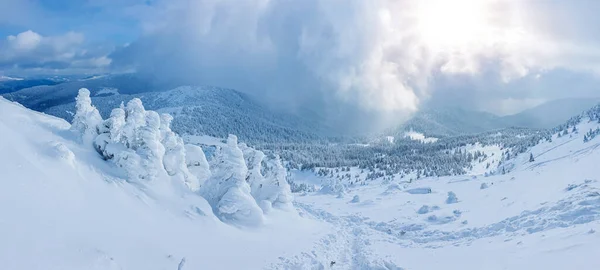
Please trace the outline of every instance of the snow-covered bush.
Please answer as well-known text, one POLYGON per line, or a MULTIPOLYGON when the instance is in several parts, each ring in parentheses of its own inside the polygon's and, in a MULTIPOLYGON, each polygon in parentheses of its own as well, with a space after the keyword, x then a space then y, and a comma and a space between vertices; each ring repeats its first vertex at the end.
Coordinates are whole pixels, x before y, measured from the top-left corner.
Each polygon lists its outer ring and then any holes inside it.
POLYGON ((424 205, 416 212, 419 214, 425 214, 430 212, 430 209, 428 205, 424 205))
POLYGON ((216 155, 213 162, 212 175, 204 184, 200 189, 201 194, 209 203, 212 207, 215 214, 222 220, 234 224, 242 226, 253 226, 261 224, 263 220, 263 212, 251 195, 250 188, 245 179, 247 175, 248 171, 242 152, 238 146, 237 137, 233 135, 228 136, 227 143, 216 155))
POLYGON ((351 199, 350 203, 358 203, 360 202, 360 198, 359 195, 354 195, 352 201, 351 199))
POLYGON ((456 194, 454 192, 450 191, 449 193, 448 191, 448 196, 446 202, 447 204, 451 204, 459 202, 458 201, 456 194))
POLYGON ((91 104, 90 91, 85 88, 80 89, 77 97, 76 98, 76 112, 72 121, 71 130, 75 131, 81 134, 81 138, 84 144, 91 145, 98 133, 98 125, 102 123, 102 118, 100 114, 96 108, 91 104))
POLYGON ((480 189, 487 189, 489 187, 487 183, 482 183, 480 187, 480 189))
POLYGON ((325 180, 323 180, 327 182, 321 187, 320 193, 330 194, 334 194, 340 196, 338 197, 343 197, 343 196, 346 192, 346 188, 342 182, 343 181, 339 178, 335 177, 332 177, 325 180))

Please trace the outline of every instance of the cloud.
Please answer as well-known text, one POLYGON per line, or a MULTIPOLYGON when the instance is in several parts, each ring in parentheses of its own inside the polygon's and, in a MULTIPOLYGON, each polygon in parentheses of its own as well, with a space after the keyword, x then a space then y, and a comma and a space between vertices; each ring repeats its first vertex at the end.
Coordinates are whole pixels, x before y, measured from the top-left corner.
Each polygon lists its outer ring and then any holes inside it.
POLYGON ((4 42, 0 42, 0 65, 6 71, 11 72, 26 73, 30 71, 37 73, 53 73, 60 72, 64 73, 79 72, 97 72, 107 68, 110 64, 111 60, 100 52, 91 50, 86 46, 84 37, 81 33, 69 32, 62 35, 54 36, 43 36, 30 30, 28 30, 15 35, 9 35, 4 42))
MULTIPOLYGON (((252 94, 273 106, 297 112, 321 115, 344 128, 350 123, 380 125, 400 122, 426 103, 442 104, 446 101, 492 111, 513 110, 567 94, 582 96, 590 94, 590 90, 563 91, 556 86, 578 85, 585 89, 582 83, 555 80, 573 74, 585 81, 585 86, 593 84, 600 69, 600 41, 594 33, 600 34, 600 19, 592 12, 600 3, 582 4, 578 1, 494 0, 332 0, 328 1, 310 0, 167 0, 142 1, 91 0, 77 4, 76 15, 50 20, 60 25, 85 25, 84 30, 56 36, 45 36, 26 31, 7 39, 0 46, 0 65, 16 68, 73 70, 104 70, 109 65, 113 72, 136 70, 165 80, 193 84, 205 84, 234 88, 252 94), (126 44, 107 56, 107 49, 92 49, 80 33, 108 43, 118 40, 126 44), (143 34, 131 42, 122 36, 136 37, 138 29, 143 34), (88 20, 88 13, 105 20, 88 20)), ((13 8, 31 2, 9 0, 13 8)))

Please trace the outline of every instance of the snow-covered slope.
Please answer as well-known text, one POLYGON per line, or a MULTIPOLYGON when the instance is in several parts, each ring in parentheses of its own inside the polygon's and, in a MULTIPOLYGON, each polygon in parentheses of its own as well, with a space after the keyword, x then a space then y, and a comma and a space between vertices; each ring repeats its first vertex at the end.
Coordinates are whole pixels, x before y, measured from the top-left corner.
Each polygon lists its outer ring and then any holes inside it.
POLYGON ((260 269, 279 262, 278 257, 300 253, 311 248, 312 243, 331 229, 328 225, 299 217, 292 212, 274 211, 265 217, 265 224, 259 227, 242 229, 225 224, 216 217, 206 200, 194 193, 173 185, 143 185, 122 179, 112 163, 104 160, 93 148, 81 144, 64 120, 31 111, 19 105, 0 98, 0 214, 0 269, 78 269, 260 269))
MULTIPOLYGON (((317 246, 318 252, 305 253, 296 258, 284 260, 280 266, 285 267, 308 261, 335 261, 335 266, 341 269, 369 269, 375 265, 382 266, 376 269, 392 269, 396 266, 411 269, 597 269, 600 259, 596 254, 600 247, 600 174, 597 165, 600 161, 600 138, 596 137, 586 142, 582 139, 586 132, 600 127, 599 121, 583 117, 573 133, 570 125, 568 135, 554 135, 551 142, 545 141, 533 147, 527 152, 503 161, 503 166, 512 165, 507 173, 484 177, 485 168, 474 168, 469 176, 429 177, 413 181, 398 178, 378 180, 363 185, 353 178, 345 181, 346 189, 338 196, 320 193, 310 193, 296 198, 303 215, 338 226, 339 230, 323 239, 317 246)), ((465 150, 484 151, 497 157, 501 155, 500 147, 472 147, 465 150)), ((316 183, 316 178, 303 173, 295 173, 296 181, 316 183)), ((362 176, 357 169, 351 168, 350 174, 362 176)), ((322 182, 328 185, 330 177, 324 177, 322 182)))
MULTIPOLYGON (((61 119, 35 112, 0 97, 0 269, 273 269, 598 269, 600 243, 600 174, 596 168, 600 160, 600 136, 587 136, 599 129, 600 106, 577 117, 557 129, 551 140, 543 140, 525 152, 507 158, 501 146, 469 144, 448 151, 486 152, 494 163, 490 168, 474 166, 463 176, 431 177, 382 177, 369 181, 363 179, 369 173, 356 167, 341 169, 348 178, 318 177, 302 172, 294 173, 297 182, 312 183, 325 189, 296 196, 292 211, 270 209, 290 202, 289 193, 282 192, 285 169, 271 157, 267 157, 230 137, 208 161, 202 157, 202 148, 186 146, 185 164, 200 169, 209 164, 212 171, 200 170, 208 179, 198 193, 188 189, 171 174, 156 172, 153 180, 124 178, 121 168, 108 144, 126 143, 127 147, 139 142, 127 140, 139 132, 141 140, 150 142, 159 129, 164 158, 155 168, 141 162, 148 169, 167 169, 181 161, 172 148, 181 141, 168 128, 168 116, 157 119, 155 113, 145 112, 137 100, 118 110, 99 126, 89 126, 98 114, 90 104, 79 104, 74 126, 61 119), (80 139, 79 129, 97 136, 92 147, 80 139), (244 217, 254 217, 251 221, 261 224, 253 227, 231 226, 244 217), (145 116, 144 125, 128 130, 138 114, 145 116), (119 124, 120 110, 125 111, 125 127, 119 124), (118 128, 123 128, 124 139, 118 139, 118 128), (250 208, 240 208, 239 201, 245 201, 250 208), (505 174, 499 173, 498 168, 506 168, 505 174), (493 168, 496 172, 485 178, 493 168)), ((126 149, 132 158, 137 154, 155 158, 148 144, 143 142, 138 149, 126 149)), ((89 101, 89 92, 80 92, 79 102, 89 101)), ((206 138, 194 138, 207 143, 206 138)))

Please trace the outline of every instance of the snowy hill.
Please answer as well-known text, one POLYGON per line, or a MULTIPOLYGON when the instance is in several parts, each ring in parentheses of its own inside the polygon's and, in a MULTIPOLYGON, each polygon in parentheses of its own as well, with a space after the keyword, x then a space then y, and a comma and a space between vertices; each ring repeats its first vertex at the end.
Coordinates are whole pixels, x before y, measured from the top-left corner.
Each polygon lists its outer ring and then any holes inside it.
MULTIPOLYGON (((31 111, 19 105, 0 98, 0 172, 0 211, 2 215, 0 226, 0 268, 5 269, 180 269, 259 269, 278 262, 278 257, 299 253, 311 247, 328 229, 327 225, 299 217, 291 211, 272 211, 264 215, 264 224, 254 229, 244 229, 223 223, 204 198, 188 189, 159 170, 153 180, 137 180, 124 176, 116 161, 104 160, 93 147, 81 143, 74 129, 81 128, 92 131, 85 125, 72 126, 63 120, 31 111)), ((79 107, 88 116, 93 115, 93 107, 79 107)), ((93 117, 83 121, 89 124, 93 117)), ((152 130, 141 128, 147 134, 152 130)), ((213 177, 217 177, 215 166, 213 177)), ((196 166, 195 160, 189 166, 196 166)), ((144 134, 144 140, 150 139, 144 134)))

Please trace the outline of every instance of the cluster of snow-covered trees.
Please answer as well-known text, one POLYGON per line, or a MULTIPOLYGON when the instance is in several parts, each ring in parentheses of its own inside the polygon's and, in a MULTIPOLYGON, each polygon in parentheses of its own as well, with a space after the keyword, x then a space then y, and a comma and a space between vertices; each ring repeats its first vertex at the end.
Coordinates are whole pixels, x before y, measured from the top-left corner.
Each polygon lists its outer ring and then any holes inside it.
POLYGON ((278 156, 267 156, 262 152, 238 143, 236 135, 229 135, 226 145, 219 147, 209 163, 201 147, 184 143, 181 137, 171 130, 172 117, 167 114, 159 115, 157 112, 145 109, 140 99, 135 98, 113 110, 107 119, 103 119, 98 111, 91 103, 89 90, 84 88, 80 90, 76 100, 76 112, 73 118, 72 129, 81 135, 81 142, 94 148, 104 159, 113 163, 123 171, 125 178, 129 181, 147 185, 168 184, 183 184, 190 190, 204 197, 212 207, 214 212, 221 220, 238 225, 257 225, 262 223, 264 214, 269 212, 274 208, 289 210, 293 209, 290 187, 286 179, 287 173, 278 156))
MULTIPOLYGON (((474 163, 486 161, 487 157, 484 153, 476 151, 472 152, 461 149, 468 145, 480 144, 481 146, 492 145, 500 145, 507 154, 506 160, 513 158, 542 141, 551 139, 551 133, 541 130, 512 128, 480 134, 439 138, 437 142, 427 143, 405 139, 398 139, 393 144, 387 143, 374 143, 367 145, 334 143, 330 144, 284 144, 262 145, 267 150, 279 153, 289 162, 290 166, 304 170, 312 170, 316 168, 333 168, 358 167, 367 173, 367 180, 396 175, 402 176, 414 173, 417 178, 422 177, 454 175, 464 174, 474 163)), ((320 175, 333 177, 332 172, 321 171, 320 175)))

